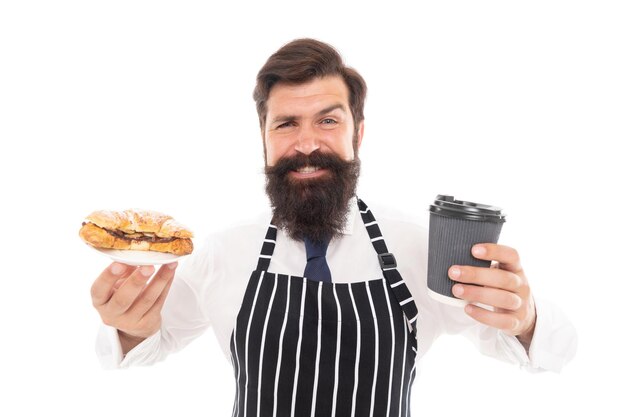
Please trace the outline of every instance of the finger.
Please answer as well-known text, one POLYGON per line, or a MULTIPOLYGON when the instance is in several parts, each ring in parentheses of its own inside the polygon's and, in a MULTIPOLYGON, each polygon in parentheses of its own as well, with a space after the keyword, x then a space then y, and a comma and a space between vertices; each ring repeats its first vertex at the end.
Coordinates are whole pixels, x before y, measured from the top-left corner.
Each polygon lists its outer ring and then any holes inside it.
POLYGON ((143 290, 135 300, 133 304, 128 311, 129 316, 133 317, 137 320, 141 319, 158 301, 167 287, 168 289, 175 274, 177 262, 165 265, 163 265, 150 282, 143 290))
POLYGON ((153 305, 144 315, 140 320, 139 325, 143 327, 151 329, 150 332, 155 332, 159 329, 161 321, 161 311, 166 299, 174 279, 172 277, 168 282, 157 300, 153 305))
POLYGON ((452 289, 453 294, 457 297, 472 303, 478 303, 503 309, 514 311, 519 309, 522 305, 522 298, 518 295, 509 291, 493 288, 470 285, 455 284, 452 289))
POLYGON ((125 278, 120 278, 114 283, 113 290, 117 290, 122 284, 125 280, 125 278))
POLYGON ((141 266, 134 271, 122 284, 114 293, 105 306, 109 309, 109 313, 113 315, 120 315, 127 311, 142 291, 150 277, 154 272, 154 266, 141 266))
POLYGON ((482 324, 502 330, 511 335, 516 334, 520 324, 519 320, 511 313, 496 312, 490 311, 474 305, 469 304, 465 307, 465 311, 468 315, 482 324))
POLYGON ((153 306, 146 314, 147 315, 151 314, 155 311, 161 312, 160 311, 164 304, 170 289, 173 282, 172 278, 167 284, 163 291, 153 306))
POLYGON ((522 284, 522 279, 514 273, 505 270, 494 268, 488 268, 454 265, 449 269, 448 273, 450 278, 455 281, 470 284, 502 289, 513 292, 517 292, 522 284))
POLYGON ((500 269, 505 269, 514 272, 518 272, 522 271, 522 268, 518 252, 513 248, 502 245, 490 243, 483 243, 472 246, 472 254, 475 258, 484 260, 497 261, 500 269))
POLYGON ((98 307, 107 303, 111 297, 114 291, 116 283, 120 280, 127 278, 137 268, 120 263, 114 262, 106 268, 94 282, 91 288, 91 294, 93 305, 98 307))

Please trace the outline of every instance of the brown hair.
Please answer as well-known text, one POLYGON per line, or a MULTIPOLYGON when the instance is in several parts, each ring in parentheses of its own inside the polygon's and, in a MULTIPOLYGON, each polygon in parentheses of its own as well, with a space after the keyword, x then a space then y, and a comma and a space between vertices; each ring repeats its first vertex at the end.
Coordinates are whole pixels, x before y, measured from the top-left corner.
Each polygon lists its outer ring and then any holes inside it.
POLYGON ((363 111, 367 88, 365 81, 357 71, 345 65, 339 53, 331 45, 312 39, 305 38, 292 41, 282 47, 272 55, 268 59, 257 75, 257 82, 253 93, 253 97, 255 101, 261 129, 264 130, 267 113, 267 101, 272 87, 278 83, 299 84, 307 82, 319 77, 338 75, 342 77, 349 91, 349 102, 354 122, 356 134, 359 124, 364 118, 363 111))

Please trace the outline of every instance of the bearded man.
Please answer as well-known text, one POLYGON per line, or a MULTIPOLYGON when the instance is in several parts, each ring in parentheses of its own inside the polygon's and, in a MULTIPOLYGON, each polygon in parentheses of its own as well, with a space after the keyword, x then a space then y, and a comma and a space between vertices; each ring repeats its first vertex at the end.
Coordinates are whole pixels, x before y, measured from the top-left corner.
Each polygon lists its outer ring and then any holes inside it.
POLYGON ((454 264, 449 270, 456 297, 472 302, 466 309, 441 304, 426 295, 427 231, 394 212, 371 210, 356 194, 360 163, 358 153, 363 138, 366 83, 356 71, 345 66, 339 54, 329 45, 309 38, 292 41, 271 56, 258 74, 254 93, 264 147, 266 167, 266 190, 272 206, 272 216, 211 235, 200 249, 176 271, 176 263, 162 267, 147 284, 155 268, 112 264, 97 279, 92 288, 93 302, 105 323, 99 341, 101 362, 107 367, 124 367, 155 362, 186 345, 211 325, 224 352, 234 367, 236 384, 233 415, 288 416, 410 416, 410 394, 418 363, 437 337, 444 333, 462 333, 475 341, 482 353, 516 363, 530 370, 559 370, 574 354, 576 334, 558 310, 534 299, 515 250, 500 244, 478 244, 471 251, 476 258, 498 262, 500 268, 481 268, 454 264))

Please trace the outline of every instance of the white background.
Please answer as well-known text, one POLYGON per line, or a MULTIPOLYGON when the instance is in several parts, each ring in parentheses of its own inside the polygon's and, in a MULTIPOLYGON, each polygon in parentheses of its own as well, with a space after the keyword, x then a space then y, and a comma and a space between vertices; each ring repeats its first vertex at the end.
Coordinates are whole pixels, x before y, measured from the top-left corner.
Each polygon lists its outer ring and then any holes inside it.
POLYGON ((3 286, 0 292, 2 415, 149 415, 224 416, 230 414, 235 381, 211 331, 181 352, 152 367, 113 372, 100 370, 92 347, 99 319, 90 304, 89 287, 109 260, 89 250, 76 236, 83 217, 94 209, 144 207, 169 213, 193 228, 198 236, 266 209, 261 139, 251 94, 258 69, 272 52, 296 37, 314 37, 338 47, 348 64, 360 70, 369 85, 359 193, 366 201, 383 202, 426 218, 428 205, 438 193, 503 207, 509 216, 500 241, 518 249, 535 293, 558 304, 574 322, 580 337, 578 356, 561 374, 532 374, 481 356, 461 337, 444 337, 432 347, 413 392, 413 413, 475 416, 572 414, 623 415, 624 261, 624 151, 617 148, 626 138, 626 14, 620 1, 488 1, 376 2, 287 2, 267 0, 248 5, 236 2, 146 1, 3 1, 0 6, 0 159, 2 234, 0 253, 3 286))

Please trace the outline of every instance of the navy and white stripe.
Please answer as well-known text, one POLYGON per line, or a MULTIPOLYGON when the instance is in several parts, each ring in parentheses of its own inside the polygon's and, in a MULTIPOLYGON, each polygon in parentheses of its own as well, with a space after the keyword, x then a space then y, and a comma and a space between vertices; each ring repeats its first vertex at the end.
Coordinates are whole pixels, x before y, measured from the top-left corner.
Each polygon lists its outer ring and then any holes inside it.
POLYGON ((246 297, 252 302, 245 304, 237 320, 236 333, 231 339, 231 350, 246 353, 232 356, 241 372, 237 372, 237 403, 234 408, 236 416, 308 416, 315 407, 315 416, 409 416, 406 406, 415 354, 415 339, 406 325, 402 309, 390 293, 389 287, 384 279, 348 284, 329 284, 306 280, 297 277, 265 273, 253 275, 246 297), (296 314, 285 316, 285 308, 289 303, 296 314))
POLYGON ((266 271, 268 269, 275 246, 276 242, 277 234, 277 228, 272 224, 270 224, 266 233, 263 243, 256 270, 262 270, 266 271))

